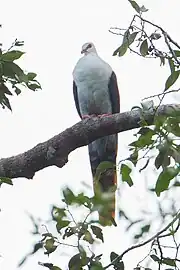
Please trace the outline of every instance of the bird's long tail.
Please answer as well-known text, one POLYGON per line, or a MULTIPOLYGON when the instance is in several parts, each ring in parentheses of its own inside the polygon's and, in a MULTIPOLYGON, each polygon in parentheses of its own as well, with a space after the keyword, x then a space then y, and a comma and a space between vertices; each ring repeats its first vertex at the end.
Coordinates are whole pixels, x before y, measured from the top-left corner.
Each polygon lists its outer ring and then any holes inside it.
POLYGON ((93 175, 93 179, 94 193, 100 195, 101 199, 101 203, 103 203, 102 207, 98 211, 99 213, 100 223, 104 225, 110 225, 113 223, 115 216, 115 191, 117 182, 116 165, 117 148, 118 144, 118 138, 117 134, 112 134, 114 135, 107 136, 99 139, 91 143, 88 147, 92 173, 93 175), (103 194, 104 196, 104 204, 103 201, 103 194))

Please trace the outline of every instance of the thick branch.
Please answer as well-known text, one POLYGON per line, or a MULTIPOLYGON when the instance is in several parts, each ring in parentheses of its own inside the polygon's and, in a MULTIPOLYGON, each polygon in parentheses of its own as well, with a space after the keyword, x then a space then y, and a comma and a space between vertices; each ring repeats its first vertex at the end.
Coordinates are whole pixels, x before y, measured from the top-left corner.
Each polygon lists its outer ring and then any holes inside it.
MULTIPOLYGON (((0 160, 0 177, 16 178, 20 177, 33 178, 34 174, 38 171, 49 166, 55 165, 61 168, 68 162, 68 155, 74 150, 82 146, 84 146, 101 137, 129 130, 140 127, 139 123, 142 118, 140 110, 134 110, 132 111, 101 118, 97 117, 89 119, 86 119, 81 121, 45 142, 39 144, 33 148, 21 154, 0 160)), ((180 105, 163 105, 158 108, 157 113, 160 115, 171 115, 175 113, 176 115, 180 115, 180 105)), ((143 113, 145 119, 149 125, 153 124, 154 115, 154 111, 148 111, 143 113)))

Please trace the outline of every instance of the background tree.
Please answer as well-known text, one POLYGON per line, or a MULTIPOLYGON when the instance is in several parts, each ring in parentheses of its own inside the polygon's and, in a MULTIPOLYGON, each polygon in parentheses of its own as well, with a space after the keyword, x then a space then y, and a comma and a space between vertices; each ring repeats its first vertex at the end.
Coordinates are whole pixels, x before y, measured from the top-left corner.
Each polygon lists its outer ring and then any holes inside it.
MULTIPOLYGON (((118 166, 122 180, 132 187, 134 181, 133 171, 141 173, 154 169, 154 176, 151 175, 151 181, 145 181, 144 190, 157 203, 156 207, 157 211, 156 215, 143 209, 142 213, 137 214, 135 218, 128 214, 125 207, 119 209, 119 218, 126 221, 127 230, 132 234, 132 239, 136 244, 118 254, 112 251, 110 255, 109 264, 104 265, 101 254, 94 254, 92 247, 97 239, 104 241, 102 229, 97 218, 93 215, 97 208, 103 205, 105 210, 109 202, 108 196, 101 195, 89 197, 82 193, 77 194, 68 188, 64 189, 62 204, 52 206, 51 218, 56 227, 51 233, 47 224, 40 240, 35 245, 31 255, 43 247, 46 255, 56 252, 59 246, 66 245, 74 249, 74 254, 69 261, 69 269, 107 269, 111 267, 115 269, 125 269, 124 256, 134 249, 150 244, 150 250, 145 258, 140 258, 140 262, 134 268, 139 269, 178 269, 178 258, 179 242, 178 238, 179 220, 179 209, 176 196, 179 184, 178 176, 179 172, 179 106, 161 106, 164 96, 178 90, 168 90, 179 77, 179 58, 180 54, 179 45, 159 26, 143 18, 147 10, 144 6, 140 7, 135 1, 129 1, 137 13, 126 30, 122 33, 120 28, 111 30, 118 30, 117 34, 123 35, 122 45, 115 51, 114 55, 122 56, 129 50, 145 57, 154 57, 160 59, 161 64, 169 64, 171 72, 165 83, 164 91, 156 95, 160 100, 155 106, 151 100, 133 108, 131 113, 113 117, 98 123, 97 119, 92 120, 97 124, 93 135, 90 127, 87 132, 89 141, 114 131, 118 131, 118 124, 122 124, 127 115, 131 119, 129 129, 141 126, 136 135, 136 140, 130 144, 130 155, 125 159, 121 160, 118 166), (74 213, 76 205, 81 206, 85 217, 76 221, 74 213), (165 194, 160 200, 155 197, 154 192, 157 196, 165 194), (167 47, 161 45, 162 38, 167 47), (149 23, 154 29, 149 31, 149 23), (148 239, 140 243, 144 236, 148 239), (167 48, 167 50, 162 50, 160 46, 167 48), (68 239, 73 240, 70 244, 68 239), (131 122, 136 124, 131 126, 131 122), (107 127, 111 127, 110 132, 107 127)), ((56 144, 64 139, 64 135, 68 135, 68 129, 63 136, 54 138, 44 144, 39 145, 32 151, 30 164, 34 167, 34 172, 46 166, 55 165, 61 168, 67 161, 66 154, 77 147, 85 144, 82 140, 80 128, 76 139, 74 143, 74 148, 69 150, 63 156, 61 152, 62 148, 56 144), (46 155, 46 163, 39 162, 37 155, 38 150, 43 150, 46 145, 45 152, 40 154, 46 155), (35 163, 41 166, 37 168, 35 163)), ((2 177, 2 183, 12 183, 8 176, 15 177, 23 175, 11 175, 11 165, 2 177)), ((50 269, 57 270, 61 267, 51 263, 39 262, 39 264, 50 269)), ((16 167, 18 172, 17 163, 12 164, 12 159, 1 160, 2 166, 7 166, 8 162, 16 167)), ((35 228, 34 234, 39 234, 38 225, 32 218, 35 228)), ((106 169, 108 164, 104 163, 99 168, 99 173, 106 169)), ((118 192, 120 199, 124 186, 121 182, 118 192)), ((78 127, 85 125, 91 127, 91 122, 81 122, 78 127)), ((14 162, 19 158, 23 159, 23 155, 13 158, 14 162)), ((32 178, 33 174, 29 173, 26 178, 32 178)), ((12 86, 17 87, 17 82, 13 82, 12 86)), ((6 100, 6 97, 5 93, 2 100, 6 100)), ((20 83, 28 84, 21 80, 20 83)), ((12 77, 8 75, 7 80, 12 77)), ((7 102, 5 106, 10 107, 7 102)), ((13 75, 15 79, 18 77, 13 75)))

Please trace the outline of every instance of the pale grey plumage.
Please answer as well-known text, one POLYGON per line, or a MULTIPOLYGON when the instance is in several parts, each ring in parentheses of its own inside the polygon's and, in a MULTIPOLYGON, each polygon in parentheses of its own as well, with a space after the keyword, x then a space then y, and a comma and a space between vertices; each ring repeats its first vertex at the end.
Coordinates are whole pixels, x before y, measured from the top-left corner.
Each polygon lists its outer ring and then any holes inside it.
POLYGON ((82 57, 77 63, 74 69, 73 73, 73 77, 74 81, 77 86, 78 98, 81 115, 94 114, 99 114, 112 113, 112 105, 110 99, 108 85, 112 73, 112 69, 109 64, 108 64, 99 57, 93 44, 90 52, 82 57))

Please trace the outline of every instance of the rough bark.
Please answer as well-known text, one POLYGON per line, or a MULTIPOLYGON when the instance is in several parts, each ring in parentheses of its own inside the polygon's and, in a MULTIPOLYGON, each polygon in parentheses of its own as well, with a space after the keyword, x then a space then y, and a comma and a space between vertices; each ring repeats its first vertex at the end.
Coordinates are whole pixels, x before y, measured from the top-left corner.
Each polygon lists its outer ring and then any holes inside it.
MULTIPOLYGON (((140 127, 140 122, 142 119, 142 114, 140 110, 136 109, 131 111, 104 117, 98 117, 87 119, 81 121, 45 142, 39 144, 27 151, 18 155, 6 158, 0 160, 0 177, 16 178, 21 177, 25 177, 31 180, 36 172, 46 167, 54 165, 60 168, 64 166, 68 161, 68 154, 79 147, 87 145, 91 142, 101 137, 134 129, 140 127)), ((173 114, 180 115, 180 105, 162 105, 157 109, 156 114, 161 115, 166 115, 168 116, 173 114)), ((147 121, 148 125, 152 125, 155 113, 154 110, 143 111, 143 118, 147 121)))

